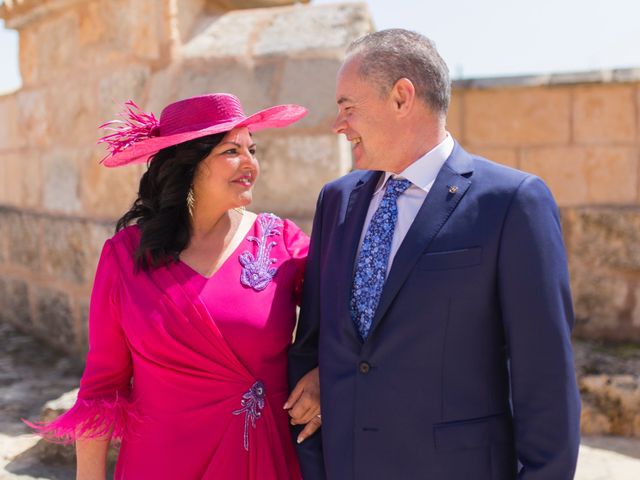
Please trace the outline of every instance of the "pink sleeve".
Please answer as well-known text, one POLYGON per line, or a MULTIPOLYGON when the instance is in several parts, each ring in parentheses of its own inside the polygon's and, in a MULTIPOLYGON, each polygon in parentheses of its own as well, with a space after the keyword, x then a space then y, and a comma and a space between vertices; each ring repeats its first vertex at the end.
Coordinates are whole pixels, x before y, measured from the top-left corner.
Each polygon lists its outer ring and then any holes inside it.
POLYGON ((308 253, 309 241, 309 236, 294 223, 288 219, 284 221, 284 238, 285 246, 296 266, 296 274, 294 286, 294 293, 296 300, 296 304, 300 306, 303 278, 308 253))
POLYGON ((92 438, 109 436, 113 438, 122 438, 131 427, 130 423, 137 420, 129 402, 132 371, 131 357, 126 338, 120 323, 119 292, 120 282, 118 266, 112 240, 107 240, 103 248, 96 272, 91 298, 89 317, 89 349, 77 401, 71 409, 50 423, 36 425, 26 422, 47 439, 65 443, 73 442, 77 438, 92 438))

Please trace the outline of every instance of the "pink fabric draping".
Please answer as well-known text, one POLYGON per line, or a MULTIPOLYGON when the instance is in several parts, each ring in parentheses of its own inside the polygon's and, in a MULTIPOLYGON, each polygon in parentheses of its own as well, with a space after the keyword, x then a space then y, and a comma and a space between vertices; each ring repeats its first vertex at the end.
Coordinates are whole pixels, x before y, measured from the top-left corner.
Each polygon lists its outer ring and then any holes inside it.
POLYGON ((97 270, 91 300, 89 326, 89 351, 76 406, 52 423, 38 427, 44 436, 70 442, 79 437, 100 436, 108 432, 122 442, 114 478, 127 480, 196 479, 271 480, 300 479, 301 475, 289 431, 287 414, 282 407, 287 397, 286 356, 295 322, 295 315, 309 239, 293 222, 261 213, 239 246, 211 278, 203 277, 181 261, 147 272, 134 270, 133 253, 139 242, 139 230, 136 226, 125 228, 105 243, 97 270), (275 272, 262 290, 240 282, 244 267, 239 258, 247 251, 252 259, 265 261, 275 272), (263 387, 263 408, 251 390, 256 385, 263 387), (268 222, 276 228, 268 237, 264 229, 268 222))

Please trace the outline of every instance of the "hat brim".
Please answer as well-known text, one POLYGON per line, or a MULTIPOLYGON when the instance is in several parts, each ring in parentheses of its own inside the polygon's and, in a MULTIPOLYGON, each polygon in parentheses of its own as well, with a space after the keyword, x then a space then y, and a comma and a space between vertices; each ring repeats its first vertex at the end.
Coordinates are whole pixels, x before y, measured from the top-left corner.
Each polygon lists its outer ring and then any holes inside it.
POLYGON ((282 128, 292 124, 304 117, 308 112, 306 108, 298 105, 288 104, 267 108, 247 117, 241 117, 236 119, 199 130, 158 137, 151 137, 135 144, 116 154, 105 158, 102 164, 107 167, 116 167, 131 164, 146 163, 150 156, 165 148, 198 138, 219 133, 231 131, 235 128, 246 127, 252 132, 272 128, 282 128))

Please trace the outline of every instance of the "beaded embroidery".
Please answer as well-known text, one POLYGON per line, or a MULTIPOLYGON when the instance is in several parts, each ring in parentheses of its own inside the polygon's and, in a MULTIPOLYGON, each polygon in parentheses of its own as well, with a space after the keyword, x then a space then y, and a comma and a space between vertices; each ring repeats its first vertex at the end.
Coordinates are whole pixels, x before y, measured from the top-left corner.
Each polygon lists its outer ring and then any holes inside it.
POLYGON ((235 415, 245 414, 244 425, 244 448, 247 452, 249 449, 249 424, 252 428, 256 428, 256 420, 260 418, 262 409, 264 408, 265 402, 264 398, 265 394, 264 384, 258 380, 251 387, 243 396, 241 402, 242 408, 231 412, 235 415))
POLYGON ((239 260, 243 267, 240 280, 243 285, 250 287, 257 291, 265 290, 279 268, 271 265, 278 260, 269 257, 271 249, 278 243, 274 241, 268 241, 269 237, 282 235, 280 230, 283 226, 280 218, 272 213, 260 215, 257 220, 260 230, 260 238, 252 236, 247 237, 247 240, 254 242, 258 245, 258 251, 256 257, 249 251, 245 251, 239 256, 239 260))

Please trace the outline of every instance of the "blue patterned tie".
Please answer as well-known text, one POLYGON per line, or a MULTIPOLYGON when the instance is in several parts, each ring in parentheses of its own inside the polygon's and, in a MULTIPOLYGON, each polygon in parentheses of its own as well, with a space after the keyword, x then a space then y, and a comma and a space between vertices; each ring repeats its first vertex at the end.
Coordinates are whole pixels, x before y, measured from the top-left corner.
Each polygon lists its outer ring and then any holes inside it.
POLYGON ((389 178, 386 189, 382 199, 372 218, 362 244, 356 265, 350 303, 352 318, 360 335, 363 340, 367 338, 380 298, 386 277, 387 268, 393 236, 397 219, 397 199, 411 184, 409 180, 389 178))

